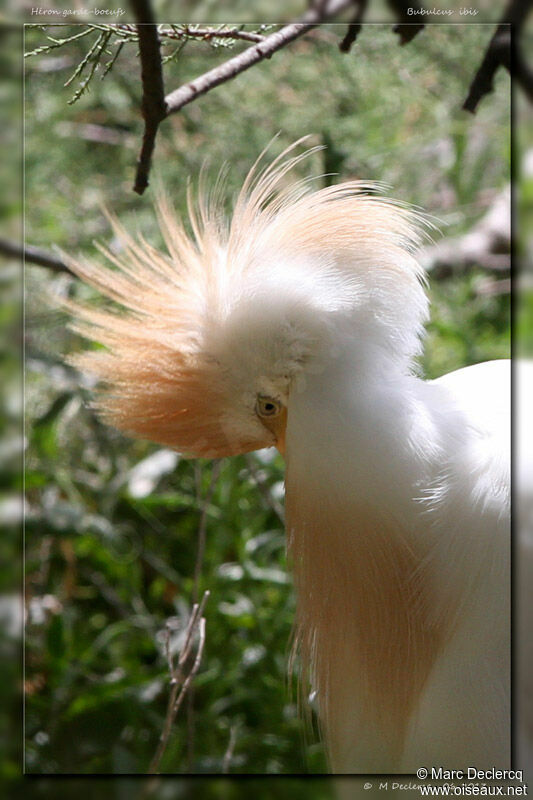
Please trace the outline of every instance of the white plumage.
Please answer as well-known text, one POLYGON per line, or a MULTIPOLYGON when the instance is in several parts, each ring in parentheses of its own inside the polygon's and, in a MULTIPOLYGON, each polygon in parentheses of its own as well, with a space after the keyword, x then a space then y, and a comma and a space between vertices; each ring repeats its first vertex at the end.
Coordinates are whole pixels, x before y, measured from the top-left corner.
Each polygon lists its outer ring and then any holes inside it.
POLYGON ((304 185, 281 190, 286 173, 304 156, 288 157, 288 150, 263 171, 253 168, 237 201, 231 222, 227 226, 216 204, 201 200, 199 214, 191 212, 195 239, 191 241, 162 198, 158 208, 169 255, 160 254, 143 241, 135 242, 114 222, 126 248, 115 269, 72 263, 79 275, 124 307, 122 313, 74 306, 79 331, 108 348, 76 356, 76 363, 100 377, 104 386, 97 403, 106 419, 124 430, 199 456, 221 456, 275 444, 285 453, 288 546, 294 570, 298 604, 296 637, 304 668, 303 685, 313 684, 332 769, 338 772, 411 772, 421 765, 500 767, 509 765, 509 370, 505 361, 478 365, 426 383, 415 375, 414 365, 428 311, 421 272, 414 255, 423 218, 401 205, 366 194, 366 186, 352 182, 309 193, 304 185))

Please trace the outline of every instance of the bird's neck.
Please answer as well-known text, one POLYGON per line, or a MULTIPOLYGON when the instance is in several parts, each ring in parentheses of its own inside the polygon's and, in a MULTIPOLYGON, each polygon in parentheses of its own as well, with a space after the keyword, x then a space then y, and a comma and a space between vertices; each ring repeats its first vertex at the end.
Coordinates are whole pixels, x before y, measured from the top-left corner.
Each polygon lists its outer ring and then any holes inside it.
POLYGON ((293 561, 298 602, 297 636, 307 674, 318 693, 320 715, 335 770, 361 769, 387 772, 400 757, 409 717, 446 634, 445 626, 430 623, 427 612, 432 606, 431 587, 421 567, 427 554, 428 542, 423 533, 419 505, 411 499, 434 466, 432 454, 438 450, 438 427, 432 432, 433 420, 424 418, 423 383, 394 370, 365 368, 362 359, 352 371, 337 360, 321 375, 311 376, 289 407, 287 438, 287 510, 290 554, 293 561), (426 430, 414 428, 414 419, 423 419, 426 430), (355 741, 358 763, 350 761, 355 741))

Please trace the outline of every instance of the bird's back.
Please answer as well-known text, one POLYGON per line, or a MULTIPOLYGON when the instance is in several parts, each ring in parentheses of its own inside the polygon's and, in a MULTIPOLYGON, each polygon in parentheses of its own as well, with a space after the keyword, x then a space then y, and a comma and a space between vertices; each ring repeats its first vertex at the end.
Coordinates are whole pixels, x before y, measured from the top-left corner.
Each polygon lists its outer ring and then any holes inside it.
POLYGON ((447 389, 453 397, 454 404, 462 411, 472 426, 483 432, 483 437, 487 445, 487 455, 490 451, 493 457, 499 462, 501 467, 507 469, 507 478, 510 465, 510 428, 511 382, 511 361, 502 359, 482 363, 460 369, 447 374, 434 381, 434 384, 447 389))
POLYGON ((510 755, 510 549, 511 545, 509 507, 511 370, 509 360, 487 362, 458 370, 431 382, 444 391, 451 408, 460 413, 462 435, 455 454, 457 477, 452 484, 449 516, 444 513, 443 533, 448 542, 435 553, 436 580, 445 572, 458 578, 455 583, 465 588, 446 644, 431 673, 412 720, 403 759, 406 770, 429 765, 437 752, 440 765, 456 768, 489 764, 508 768, 510 755))

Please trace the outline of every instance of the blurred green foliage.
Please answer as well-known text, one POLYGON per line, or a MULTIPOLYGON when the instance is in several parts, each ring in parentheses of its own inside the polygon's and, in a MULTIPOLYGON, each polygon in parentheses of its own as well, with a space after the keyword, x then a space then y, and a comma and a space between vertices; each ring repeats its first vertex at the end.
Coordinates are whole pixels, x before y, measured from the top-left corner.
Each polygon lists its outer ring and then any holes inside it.
MULTIPOLYGON (((4 781, 20 773, 20 753, 22 737, 22 720, 20 702, 21 659, 19 646, 22 623, 22 599, 20 595, 22 575, 21 516, 22 505, 21 498, 22 438, 20 425, 22 408, 22 362, 20 356, 21 326, 21 273, 18 263, 2 261, 0 272, 0 290, 2 297, 0 308, 0 365, 2 369, 0 388, 0 562, 4 567, 0 571, 0 710, 0 794, 4 781)), ((21 171, 22 157, 22 123, 21 68, 22 32, 0 28, 0 96, 2 108, 2 123, 0 127, 0 145, 2 152, 10 156, 0 159, 0 181, 4 189, 0 194, 0 217, 4 234, 16 239, 21 233, 22 191, 21 171)))
MULTIPOLYGON (((209 589, 206 650, 191 698, 181 709, 161 769, 169 773, 323 773, 325 756, 314 732, 305 733, 296 709, 295 688, 285 675, 295 600, 286 567, 284 532, 278 509, 283 497, 283 464, 271 451, 224 461, 208 504, 213 464, 181 459, 148 443, 130 441, 99 423, 90 406, 90 383, 64 364, 65 355, 84 346, 46 296, 88 293, 70 277, 29 266, 26 271, 26 383, 27 455, 26 590, 28 610, 26 633, 26 770, 30 773, 145 773, 162 729, 169 687, 162 632, 169 617, 173 620, 171 643, 177 649, 193 602, 198 532, 204 514, 208 537, 198 590, 209 589)), ((483 101, 475 118, 459 110, 491 30, 489 26, 438 25, 428 28, 404 49, 388 27, 366 26, 349 56, 337 51, 343 27, 327 26, 194 103, 161 125, 154 170, 184 214, 186 186, 207 158, 214 175, 223 163, 229 164, 228 197, 237 189, 253 160, 278 131, 273 154, 305 133, 329 147, 301 165, 302 175, 336 172, 328 181, 358 177, 387 182, 391 194, 437 216, 445 236, 469 231, 510 177, 509 77, 498 73, 495 93, 483 101)), ((76 86, 62 86, 88 49, 88 36, 64 48, 26 60, 25 95, 26 238, 31 244, 94 256, 93 240, 110 238, 100 204, 113 208, 128 229, 159 243, 149 191, 141 198, 130 191, 141 134, 139 66, 135 46, 125 47, 104 82, 96 79, 75 105, 66 105, 76 86)), ((474 268, 430 284, 433 312, 422 370, 429 377, 484 359, 509 355, 509 296, 479 292, 482 270, 474 268)), ((168 91, 225 59, 229 51, 189 42, 176 62, 164 67, 168 91)), ((51 29, 26 28, 26 51, 42 46, 51 29)), ((201 795, 233 799, 231 784, 201 795)), ((330 784, 312 782, 316 798, 330 796, 330 784)), ((174 796, 188 796, 192 786, 184 780, 174 796)), ((311 796, 293 783, 286 796, 311 796)), ((7 488, 16 493, 19 487, 13 475, 7 488)))

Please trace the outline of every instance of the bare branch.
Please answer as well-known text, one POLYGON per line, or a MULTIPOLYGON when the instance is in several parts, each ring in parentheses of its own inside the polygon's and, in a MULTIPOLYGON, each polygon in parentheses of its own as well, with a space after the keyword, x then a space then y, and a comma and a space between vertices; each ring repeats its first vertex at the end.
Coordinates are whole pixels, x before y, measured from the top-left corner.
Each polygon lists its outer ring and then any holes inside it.
POLYGON ((166 96, 167 114, 175 113, 192 101, 219 85, 233 78, 266 58, 270 58, 273 54, 321 23, 339 14, 351 5, 354 0, 330 0, 321 10, 311 9, 302 17, 301 21, 289 24, 266 37, 264 41, 249 48, 220 65, 170 93, 166 96))
POLYGON ((148 774, 153 775, 158 773, 160 763, 168 744, 172 728, 181 705, 191 686, 200 666, 205 644, 206 619, 203 615, 205 605, 210 593, 206 590, 200 603, 194 605, 185 634, 185 641, 179 656, 177 665, 175 667, 170 647, 170 632, 167 626, 165 648, 171 679, 171 688, 164 725, 156 751, 149 767, 148 774), (190 670, 185 675, 185 666, 190 656, 194 639, 197 640, 196 654, 190 670))
MULTIPOLYGON (((243 52, 165 96, 160 47, 160 35, 154 19, 149 0, 130 0, 136 19, 136 27, 139 39, 143 92, 142 109, 145 125, 142 145, 137 167, 134 190, 141 195, 148 185, 148 177, 159 124, 167 116, 178 111, 190 102, 263 60, 271 57, 274 53, 322 22, 335 16, 351 5, 354 0, 327 0, 320 9, 310 9, 299 22, 287 25, 278 31, 257 41, 257 35, 253 35, 255 44, 243 52)), ((201 29, 204 38, 215 38, 219 33, 213 33, 208 29, 201 29)), ((238 29, 230 29, 234 35, 238 29)))
POLYGON ((339 46, 340 52, 348 53, 355 42, 362 28, 362 21, 367 8, 367 4, 368 0, 358 0, 358 6, 352 19, 349 25, 345 36, 339 46))
POLYGON ((210 41, 214 39, 230 39, 246 41, 256 43, 264 41, 266 35, 245 31, 238 28, 228 28, 224 27, 218 28, 202 28, 190 25, 182 25, 177 31, 173 28, 160 28, 160 36, 165 38, 182 40, 188 38, 198 38, 206 41, 210 41))
POLYGON ((226 751, 224 755, 222 766, 222 774, 228 774, 236 742, 237 734, 237 726, 233 725, 230 729, 230 733, 228 745, 226 751))
MULTIPOLYGON (((173 24, 169 26, 161 24, 157 28, 161 40, 167 39, 176 41, 183 41, 189 39, 198 39, 208 41, 216 39, 229 39, 246 41, 255 43, 263 41, 266 36, 252 31, 245 31, 240 28, 229 28, 224 25, 203 28, 196 25, 185 24, 173 24)), ((114 33, 126 40, 136 41, 138 37, 137 25, 122 23, 114 26, 114 33)), ((92 24, 93 28, 103 29, 110 26, 99 26, 92 24)))
POLYGON ((413 3, 408 0, 387 0, 388 4, 399 20, 399 22, 393 29, 394 33, 398 34, 400 38, 400 45, 404 45, 408 43, 425 27, 425 23, 417 23, 412 21, 419 18, 422 12, 423 15, 424 7, 421 3, 413 3), (408 14, 408 9, 412 10, 412 14, 408 14))
MULTIPOLYGON (((197 551, 195 564, 192 597, 196 604, 198 600, 201 574, 203 565, 206 541, 207 521, 208 508, 209 508, 220 472, 222 463, 220 460, 212 464, 212 468, 209 486, 201 504, 202 510, 198 529, 197 542, 197 551)), ((194 719, 194 687, 192 686, 187 698, 187 756, 188 772, 192 769, 194 753, 194 728, 195 724, 194 719)), ((197 495, 199 495, 199 479, 197 485, 197 495)))
POLYGON ((505 65, 509 70, 510 62, 510 45, 511 39, 510 28, 508 24, 500 24, 492 38, 482 61, 470 86, 468 95, 463 104, 462 108, 474 114, 480 101, 484 96, 492 92, 494 77, 499 67, 505 65))
POLYGON ((148 185, 148 176, 157 133, 160 122, 167 116, 167 107, 165 99, 159 36, 157 27, 154 22, 151 6, 149 0, 130 0, 136 18, 140 53, 142 86, 143 86, 142 110, 145 126, 142 145, 137 167, 134 189, 138 194, 142 194, 148 185))
POLYGON ((476 266, 489 270, 504 272, 510 270, 511 234, 510 220, 511 200, 510 186, 506 186, 494 199, 486 213, 469 232, 461 236, 446 239, 424 249, 420 254, 420 260, 426 271, 430 271, 435 278, 446 278, 457 270, 476 266))
POLYGON ((174 718, 177 713, 186 694, 200 666, 205 644, 205 628, 206 622, 205 617, 202 616, 199 620, 198 625, 198 637, 199 641, 195 659, 191 669, 184 681, 174 707, 174 718))
POLYGON ((512 66, 517 68, 513 72, 529 98, 533 100, 533 74, 523 59, 521 53, 517 50, 515 64, 511 65, 511 25, 514 35, 518 34, 533 4, 532 0, 510 0, 497 28, 490 41, 482 61, 470 86, 468 94, 463 104, 463 109, 474 114, 479 103, 485 96, 493 91, 493 84, 495 75, 500 66, 504 66, 510 74, 512 66))
POLYGON ((65 272, 74 275, 74 274, 64 261, 58 257, 36 247, 29 245, 22 246, 17 243, 6 240, 0 239, 0 254, 5 256, 19 259, 20 261, 27 262, 46 267, 56 272, 65 272))

